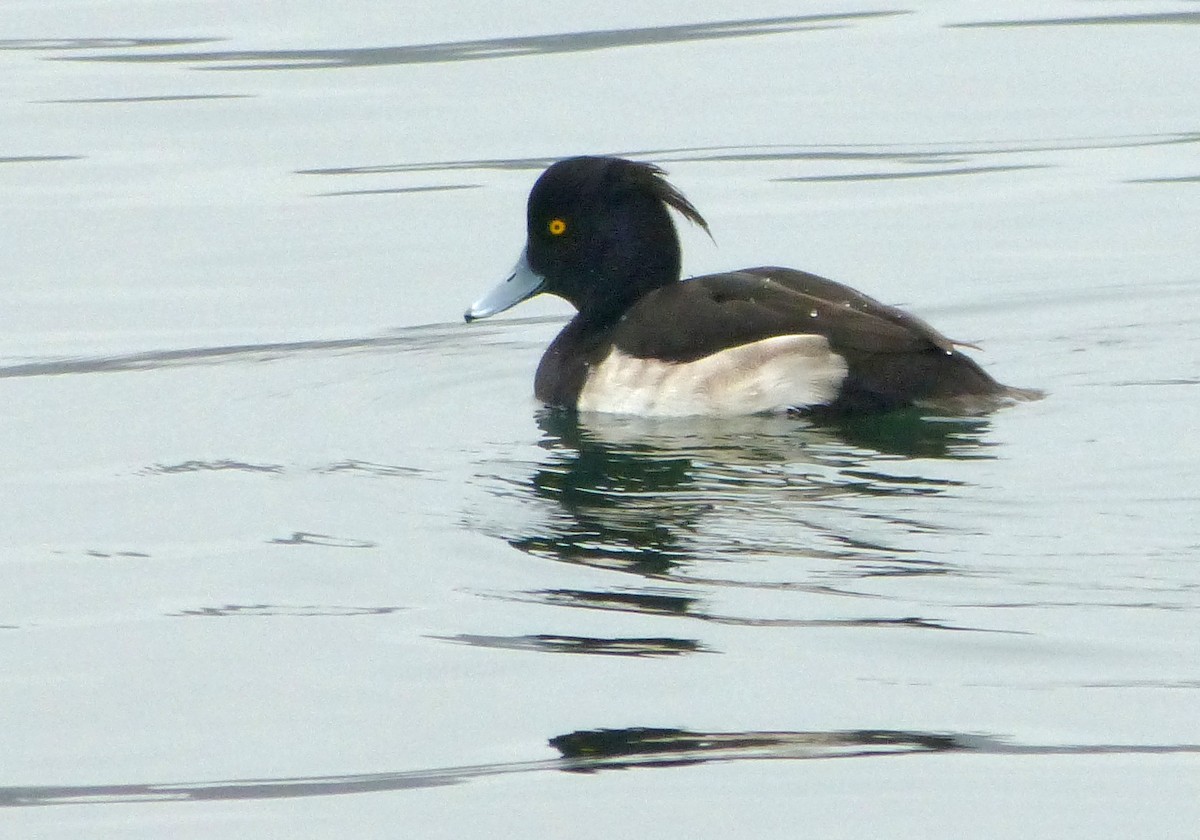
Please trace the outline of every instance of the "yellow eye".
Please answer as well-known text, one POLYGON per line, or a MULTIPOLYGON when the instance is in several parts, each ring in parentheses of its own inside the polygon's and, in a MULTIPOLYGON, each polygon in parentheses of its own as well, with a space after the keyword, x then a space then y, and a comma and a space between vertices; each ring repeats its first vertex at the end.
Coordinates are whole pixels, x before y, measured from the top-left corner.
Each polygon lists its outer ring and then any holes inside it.
POLYGON ((547 228, 549 233, 554 236, 559 236, 566 232, 567 228, 566 222, 560 218, 554 218, 549 223, 547 228))

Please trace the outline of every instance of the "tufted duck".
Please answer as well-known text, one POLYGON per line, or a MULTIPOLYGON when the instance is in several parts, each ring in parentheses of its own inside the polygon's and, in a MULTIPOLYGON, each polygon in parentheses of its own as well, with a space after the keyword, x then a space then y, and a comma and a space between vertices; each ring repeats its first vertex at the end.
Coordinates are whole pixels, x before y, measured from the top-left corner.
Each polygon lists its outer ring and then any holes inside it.
POLYGON ((576 157, 554 163, 535 182, 527 206, 527 244, 510 277, 465 312, 467 322, 499 313, 543 291, 564 298, 579 310, 544 353, 535 378, 535 395, 546 404, 588 411, 658 416, 731 415, 784 411, 844 413, 878 411, 931 403, 978 408, 1037 394, 1000 385, 945 337, 922 320, 833 281, 793 269, 766 266, 681 280, 681 246, 667 208, 709 231, 698 210, 666 180, 658 166, 611 157, 576 157))

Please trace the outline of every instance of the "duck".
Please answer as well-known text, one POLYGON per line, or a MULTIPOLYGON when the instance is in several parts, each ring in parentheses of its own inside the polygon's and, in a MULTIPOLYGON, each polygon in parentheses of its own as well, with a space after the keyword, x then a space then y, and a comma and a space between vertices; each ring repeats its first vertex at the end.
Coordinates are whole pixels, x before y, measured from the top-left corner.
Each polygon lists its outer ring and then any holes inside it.
POLYGON ((544 352, 534 377, 534 395, 548 406, 578 411, 655 417, 726 416, 779 413, 840 415, 884 412, 916 406, 989 406, 1033 396, 1034 392, 1001 385, 958 348, 976 346, 948 339, 920 318, 835 281, 796 269, 766 265, 682 279, 680 241, 670 210, 712 235, 703 216, 656 164, 608 156, 578 156, 553 162, 535 181, 527 201, 527 241, 510 275, 464 312, 468 323, 500 313, 543 292, 563 298, 577 311, 544 352))

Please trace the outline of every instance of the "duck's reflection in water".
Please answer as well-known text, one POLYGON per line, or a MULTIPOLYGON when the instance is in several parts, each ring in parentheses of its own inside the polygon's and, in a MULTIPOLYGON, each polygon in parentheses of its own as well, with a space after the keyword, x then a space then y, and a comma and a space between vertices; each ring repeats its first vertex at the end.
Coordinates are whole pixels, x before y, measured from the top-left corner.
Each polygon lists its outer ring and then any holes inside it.
MULTIPOLYGON (((652 576, 669 576, 675 568, 695 559, 724 559, 756 553, 778 554, 780 538, 796 538, 796 525, 810 532, 804 545, 791 545, 792 553, 845 554, 885 548, 855 534, 854 517, 817 515, 831 503, 869 496, 934 495, 962 485, 958 480, 888 470, 889 462, 988 457, 986 418, 932 418, 909 412, 846 420, 834 425, 815 425, 788 417, 754 417, 716 420, 657 420, 596 416, 583 419, 571 412, 546 409, 538 418, 548 456, 528 480, 533 494, 551 504, 526 533, 506 535, 511 544, 525 551, 570 562, 608 566, 652 576)), ((893 517, 890 521, 903 528, 929 529, 925 524, 893 517)), ((863 509, 862 515, 887 517, 885 513, 863 509)))
MULTIPOLYGON (((830 615, 799 620, 714 613, 700 592, 677 584, 799 591, 824 595, 863 595, 851 589, 853 580, 882 575, 947 574, 947 562, 906 545, 905 536, 938 531, 937 517, 925 518, 925 498, 963 489, 962 469, 943 469, 945 460, 991 458, 986 417, 932 417, 913 411, 823 423, 788 417, 665 420, 581 415, 549 408, 538 415, 545 457, 532 470, 504 481, 496 494, 521 499, 521 513, 486 529, 527 553, 564 562, 631 573, 642 580, 597 590, 554 588, 511 595, 519 600, 660 615, 683 615, 736 624, 830 624, 830 615)), ((860 616, 835 616, 831 623, 938 627, 939 622, 909 615, 860 616)))

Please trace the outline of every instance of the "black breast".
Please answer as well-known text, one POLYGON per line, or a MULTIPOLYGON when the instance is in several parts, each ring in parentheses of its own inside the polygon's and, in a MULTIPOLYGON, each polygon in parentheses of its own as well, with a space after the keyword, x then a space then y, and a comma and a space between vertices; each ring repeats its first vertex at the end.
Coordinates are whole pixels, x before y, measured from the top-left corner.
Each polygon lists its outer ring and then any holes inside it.
POLYGON ((601 361, 612 350, 611 324, 601 324, 577 314, 562 330, 543 354, 535 376, 535 395, 538 400, 551 406, 574 407, 591 367, 601 361))

